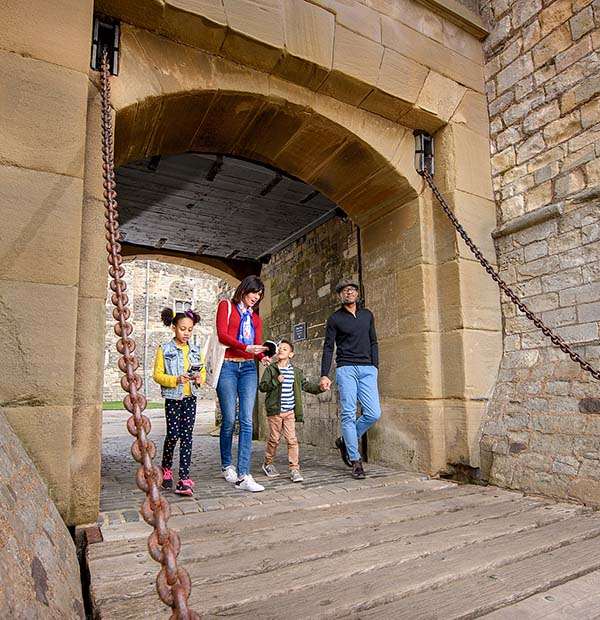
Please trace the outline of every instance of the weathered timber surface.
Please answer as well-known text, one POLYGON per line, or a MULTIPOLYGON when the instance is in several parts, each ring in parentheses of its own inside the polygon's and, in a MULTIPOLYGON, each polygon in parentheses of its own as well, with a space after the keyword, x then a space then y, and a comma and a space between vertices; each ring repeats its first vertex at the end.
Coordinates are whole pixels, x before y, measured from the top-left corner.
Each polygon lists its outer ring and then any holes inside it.
MULTIPOLYGON (((567 618, 575 618, 589 620, 600 617, 600 598, 598 594, 600 587, 600 571, 595 571, 524 599, 519 602, 485 615, 486 620, 559 620, 567 618)), ((557 579, 557 572, 552 577, 557 579)))
POLYGON ((149 169, 147 161, 133 163, 120 167, 117 173, 122 226, 128 242, 149 247, 156 247, 159 239, 163 239, 162 247, 195 254, 201 246, 206 255, 226 257, 234 253, 239 256, 256 259, 299 231, 333 215, 336 205, 304 182, 259 164, 231 157, 222 157, 220 166, 215 155, 187 153, 162 158, 156 170, 149 169))
MULTIPOLYGON (((205 471, 196 483, 213 489, 216 495, 222 485, 228 503, 215 508, 206 496, 192 511, 192 501, 174 505, 190 509, 174 515, 169 523, 181 533, 183 545, 179 560, 193 578, 192 606, 206 618, 226 617, 271 619, 340 618, 386 618, 435 619, 489 617, 506 618, 598 618, 600 595, 596 594, 600 569, 600 514, 575 504, 561 504, 492 487, 478 487, 428 479, 422 475, 373 467, 374 477, 352 482, 345 467, 326 454, 304 469, 307 486, 280 481, 261 494, 230 494, 228 483, 215 481, 215 471, 205 471)), ((145 539, 150 530, 143 522, 106 525, 111 539, 88 548, 92 599, 97 616, 103 619, 167 618, 155 594, 156 564, 148 558, 145 539)), ((261 446, 257 444, 255 458, 261 459, 261 446)))

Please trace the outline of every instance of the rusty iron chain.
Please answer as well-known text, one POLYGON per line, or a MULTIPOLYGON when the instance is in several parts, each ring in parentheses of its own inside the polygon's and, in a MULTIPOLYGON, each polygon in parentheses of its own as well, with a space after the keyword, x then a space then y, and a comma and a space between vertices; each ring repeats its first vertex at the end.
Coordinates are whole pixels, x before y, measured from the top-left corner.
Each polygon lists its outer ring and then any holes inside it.
POLYGON ((106 231, 111 297, 115 322, 114 331, 119 338, 116 347, 121 356, 117 363, 122 373, 121 386, 128 393, 123 400, 124 406, 132 414, 127 421, 127 430, 135 439, 131 448, 132 456, 140 465, 136 474, 136 485, 147 494, 140 510, 143 519, 154 528, 148 539, 148 550, 151 557, 162 565, 156 580, 157 592, 163 603, 173 609, 171 620, 199 620, 200 616, 188 607, 188 600, 191 590, 191 581, 188 572, 176 564, 181 545, 179 534, 166 526, 170 515, 170 503, 161 495, 162 469, 152 463, 157 447, 148 437, 151 427, 150 419, 143 413, 147 402, 142 390, 142 378, 135 372, 139 367, 139 361, 135 353, 136 345, 131 335, 133 329, 129 319, 131 314, 128 304, 127 286, 124 280, 125 271, 122 262, 114 163, 114 156, 108 55, 104 50, 101 66, 101 95, 103 182, 105 203, 106 231))
POLYGON ((595 379, 600 381, 600 372, 569 346, 562 337, 557 334, 532 312, 529 308, 501 277, 498 272, 483 255, 459 222, 448 204, 435 184, 429 171, 425 169, 421 174, 425 179, 446 215, 469 249, 490 276, 502 291, 510 300, 554 345, 558 347, 583 369, 595 379))

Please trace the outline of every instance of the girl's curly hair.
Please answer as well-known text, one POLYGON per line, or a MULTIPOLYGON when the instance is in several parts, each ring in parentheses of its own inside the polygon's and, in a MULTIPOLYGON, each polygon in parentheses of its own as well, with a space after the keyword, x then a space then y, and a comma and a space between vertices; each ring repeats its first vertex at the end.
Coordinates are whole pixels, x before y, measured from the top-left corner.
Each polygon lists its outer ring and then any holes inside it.
POLYGON ((184 318, 188 318, 192 320, 195 326, 200 320, 200 315, 196 312, 192 310, 188 310, 184 312, 179 312, 175 313, 172 308, 165 307, 161 312, 161 319, 164 325, 167 326, 176 325, 178 321, 184 318))

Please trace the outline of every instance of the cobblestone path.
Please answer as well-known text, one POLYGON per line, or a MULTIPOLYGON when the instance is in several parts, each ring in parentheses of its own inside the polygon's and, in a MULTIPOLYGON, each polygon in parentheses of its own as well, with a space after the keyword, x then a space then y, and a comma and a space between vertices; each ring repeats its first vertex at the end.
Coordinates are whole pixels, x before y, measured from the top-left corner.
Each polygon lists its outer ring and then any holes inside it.
MULTIPOLYGON (((240 493, 219 477, 218 438, 196 435, 192 473, 197 485, 194 499, 172 496, 174 514, 169 524, 181 533, 183 547, 180 558, 193 577, 192 606, 206 618, 223 616, 260 619, 351 618, 438 619, 486 617, 497 619, 600 618, 600 514, 577 505, 556 503, 490 487, 477 487, 430 479, 422 475, 369 465, 367 480, 354 482, 335 453, 323 455, 304 447, 301 456, 305 483, 293 484, 284 475, 272 482, 258 474, 263 445, 256 443, 252 462, 256 478, 268 488, 261 494, 240 493)), ((147 556, 146 539, 150 529, 136 514, 142 494, 133 487, 134 466, 129 453, 130 438, 124 430, 124 413, 108 412, 105 419, 101 528, 104 541, 88 547, 92 602, 97 616, 106 619, 168 618, 156 597, 154 581, 158 565, 147 556)), ((152 411, 153 437, 160 442, 164 431, 160 411, 152 411)), ((276 465, 285 473, 285 457, 282 449, 276 465)))

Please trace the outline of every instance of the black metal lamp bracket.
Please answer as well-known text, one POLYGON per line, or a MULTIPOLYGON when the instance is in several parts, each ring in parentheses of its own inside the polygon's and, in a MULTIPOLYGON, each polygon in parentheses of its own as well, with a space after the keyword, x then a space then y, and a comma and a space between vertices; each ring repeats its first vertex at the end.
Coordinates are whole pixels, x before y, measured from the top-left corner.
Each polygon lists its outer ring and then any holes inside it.
POLYGON ((423 130, 417 130, 412 133, 415 137, 415 169, 422 177, 426 171, 432 176, 435 174, 434 149, 434 138, 429 134, 423 130))
POLYGON ((103 52, 106 50, 108 54, 109 67, 111 75, 118 75, 119 65, 120 25, 116 20, 95 14, 94 19, 91 58, 91 67, 93 70, 100 71, 103 52))

